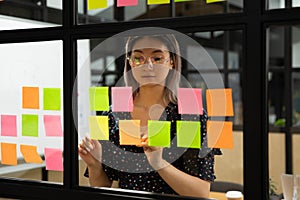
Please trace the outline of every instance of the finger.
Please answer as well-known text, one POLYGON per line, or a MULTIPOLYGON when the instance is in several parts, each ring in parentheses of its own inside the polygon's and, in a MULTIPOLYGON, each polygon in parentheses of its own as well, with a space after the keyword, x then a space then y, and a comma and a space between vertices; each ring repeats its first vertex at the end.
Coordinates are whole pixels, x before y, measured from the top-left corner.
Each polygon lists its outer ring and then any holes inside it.
POLYGON ((82 154, 86 155, 87 153, 87 151, 83 148, 79 146, 78 150, 79 154, 82 154))
POLYGON ((84 138, 82 141, 85 148, 89 151, 90 151, 95 148, 93 146, 91 143, 91 140, 88 138, 84 138))

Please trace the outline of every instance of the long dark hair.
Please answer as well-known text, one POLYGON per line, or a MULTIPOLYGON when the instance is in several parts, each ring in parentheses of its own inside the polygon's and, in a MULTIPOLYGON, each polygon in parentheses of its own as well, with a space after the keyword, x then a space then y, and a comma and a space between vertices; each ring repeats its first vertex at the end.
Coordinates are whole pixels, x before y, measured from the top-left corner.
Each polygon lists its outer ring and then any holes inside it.
POLYGON ((139 90, 139 83, 135 79, 131 71, 131 67, 128 59, 131 55, 132 49, 135 43, 139 40, 145 37, 153 38, 162 42, 168 49, 170 54, 170 58, 173 63, 173 69, 169 73, 166 79, 164 97, 164 102, 170 102, 177 103, 177 90, 179 86, 180 79, 181 73, 181 64, 180 49, 177 40, 173 34, 163 34, 165 35, 142 36, 138 36, 128 37, 125 48, 126 55, 125 60, 124 74, 124 78, 126 86, 131 86, 133 89, 133 98, 138 94, 139 90))

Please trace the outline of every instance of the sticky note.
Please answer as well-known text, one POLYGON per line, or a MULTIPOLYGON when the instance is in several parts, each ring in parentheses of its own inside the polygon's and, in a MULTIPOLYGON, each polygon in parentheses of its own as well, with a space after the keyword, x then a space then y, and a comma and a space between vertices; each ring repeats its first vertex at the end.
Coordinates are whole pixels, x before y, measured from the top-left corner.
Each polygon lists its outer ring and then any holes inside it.
POLYGON ((1 115, 1 136, 11 136, 15 137, 17 136, 17 132, 16 115, 1 115))
POLYGON ((140 145, 141 143, 140 123, 140 120, 119 120, 119 131, 120 141, 120 145, 140 145))
POLYGON ((207 121, 207 133, 208 143, 208 147, 213 148, 233 148, 233 143, 232 122, 224 121, 207 121))
POLYGON ((16 144, 8 143, 1 143, 1 163, 7 165, 17 165, 17 157, 16 144))
POLYGON ((45 135, 48 136, 63 136, 62 124, 61 120, 61 116, 59 115, 44 115, 43 118, 45 131, 45 135))
POLYGON ((132 112, 133 110, 133 104, 132 91, 132 87, 113 87, 111 88, 112 102, 112 111, 117 112, 132 112))
POLYGON ((177 2, 182 2, 193 1, 195 0, 174 0, 175 4, 177 2))
POLYGON ((206 0, 206 3, 212 3, 226 1, 224 0, 206 0))
POLYGON ((201 127, 200 121, 178 121, 176 122, 177 138, 177 147, 194 148, 200 148, 201 146, 200 126, 201 127))
POLYGON ((39 88, 37 87, 22 87, 22 108, 27 109, 39 109, 39 88))
POLYGON ((37 147, 36 146, 28 145, 22 145, 21 143, 20 148, 20 150, 24 158, 25 162, 30 163, 43 163, 43 161, 41 157, 40 156, 37 151, 37 147))
POLYGON ((61 171, 63 171, 63 159, 62 154, 63 154, 62 150, 53 148, 44 148, 45 161, 46 165, 46 170, 61 171))
POLYGON ((232 89, 228 88, 226 89, 208 89, 207 88, 206 93, 207 111, 209 116, 234 116, 233 109, 232 93, 232 89))
POLYGON ((178 110, 179 114, 203 114, 203 110, 202 93, 202 89, 186 88, 178 88, 178 110))
POLYGON ((99 111, 108 111, 109 109, 109 88, 107 87, 90 87, 89 90, 90 109, 90 110, 99 111))
POLYGON ((27 136, 38 137, 38 115, 30 114, 22 114, 22 136, 27 136))
POLYGON ((94 9, 105 8, 107 7, 107 1, 109 0, 88 0, 88 10, 94 9))
POLYGON ((150 146, 169 147, 170 147, 170 143, 171 139, 170 130, 171 122, 167 121, 160 121, 152 120, 148 120, 148 145, 150 146))
POLYGON ((89 121, 90 137, 91 139, 100 140, 109 140, 109 131, 108 116, 89 116, 89 121))
POLYGON ((148 0, 147 3, 148 5, 155 4, 169 4, 170 2, 170 0, 148 0))
POLYGON ((60 110, 61 108, 61 95, 60 88, 45 88, 43 89, 44 97, 43 101, 44 105, 44 110, 60 110))
POLYGON ((128 6, 137 6, 138 4, 138 0, 117 0, 117 7, 128 6))

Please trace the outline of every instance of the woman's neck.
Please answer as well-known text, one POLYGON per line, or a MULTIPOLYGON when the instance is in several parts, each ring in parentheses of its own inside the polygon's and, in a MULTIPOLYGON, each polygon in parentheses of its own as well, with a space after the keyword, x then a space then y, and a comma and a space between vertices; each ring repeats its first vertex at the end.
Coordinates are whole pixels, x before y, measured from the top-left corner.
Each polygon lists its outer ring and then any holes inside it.
POLYGON ((165 107, 168 102, 165 102, 164 99, 164 94, 165 90, 164 86, 158 85, 154 85, 156 86, 143 86, 139 88, 139 91, 137 95, 134 100, 134 105, 138 106, 142 106, 148 108, 156 104, 158 104, 164 107, 165 107))

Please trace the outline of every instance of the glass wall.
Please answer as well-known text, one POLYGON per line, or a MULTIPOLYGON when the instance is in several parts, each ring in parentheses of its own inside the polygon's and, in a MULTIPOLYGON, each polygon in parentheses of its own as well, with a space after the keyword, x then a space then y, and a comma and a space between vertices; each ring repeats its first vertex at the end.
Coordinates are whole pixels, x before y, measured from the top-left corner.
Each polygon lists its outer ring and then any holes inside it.
POLYGON ((276 185, 275 192, 279 194, 282 193, 281 174, 287 173, 290 174, 295 174, 299 173, 299 166, 296 164, 299 159, 297 152, 297 145, 299 130, 299 93, 299 63, 295 55, 296 55, 299 50, 299 38, 298 36, 299 26, 271 26, 268 28, 267 55, 268 81, 269 123, 269 173, 272 185, 276 185))
POLYGON ((1 149, 1 154, 0 177, 11 177, 28 180, 41 180, 62 183, 63 161, 62 155, 63 149, 63 108, 62 71, 63 67, 62 60, 62 41, 48 41, 44 42, 12 43, 0 45, 0 54, 1 66, 0 80, 1 84, 0 91, 2 95, 0 102, 1 133, 0 137, 1 149))
POLYGON ((173 0, 168 3, 160 3, 154 4, 149 1, 145 0, 140 0, 133 4, 128 3, 126 4, 116 4, 114 0, 103 1, 103 5, 98 5, 95 3, 90 3, 93 1, 82 0, 78 0, 78 23, 83 24, 100 23, 107 22, 128 21, 148 19, 152 19, 171 18, 178 17, 197 16, 217 14, 232 13, 237 13, 243 11, 243 0, 214 1, 210 2, 205 0, 189 1, 179 1, 173 0))

